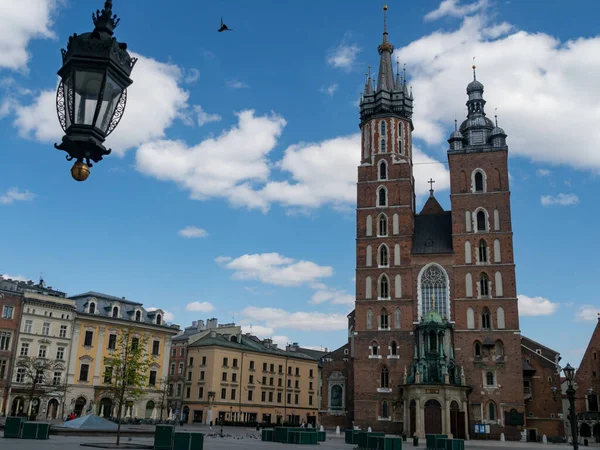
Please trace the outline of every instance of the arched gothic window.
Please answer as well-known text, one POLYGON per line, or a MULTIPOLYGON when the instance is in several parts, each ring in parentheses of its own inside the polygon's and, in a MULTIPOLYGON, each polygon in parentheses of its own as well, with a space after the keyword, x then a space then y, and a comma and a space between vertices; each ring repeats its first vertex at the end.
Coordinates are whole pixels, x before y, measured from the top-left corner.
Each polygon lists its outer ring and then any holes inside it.
POLYGON ((381 133, 381 137, 385 137, 386 133, 386 123, 385 121, 381 121, 381 125, 380 127, 381 133))
POLYGON ((477 212, 477 217, 476 215, 477 221, 477 231, 487 231, 486 221, 486 216, 485 212, 481 210, 477 212))
POLYGON ((379 266, 386 267, 389 265, 389 254, 388 249, 386 245, 382 245, 379 250, 379 266))
POLYGON ((496 406, 494 402, 490 402, 488 406, 488 419, 491 421, 495 421, 496 419, 496 406))
POLYGON ((114 306, 112 312, 112 316, 113 318, 117 318, 119 313, 119 310, 117 306, 114 306))
POLYGON ((389 317, 386 309, 385 308, 381 311, 380 320, 380 328, 383 329, 389 329, 389 317))
POLYGON ((388 234, 388 219, 386 215, 382 213, 379 217, 379 224, 378 222, 379 227, 378 231, 379 231, 378 235, 381 236, 387 236, 388 234))
POLYGON ((425 269, 421 276, 420 284, 421 304, 421 313, 424 317, 431 309, 435 310, 443 317, 449 318, 447 287, 447 278, 444 269, 434 263, 425 269))
POLYGON ((495 344, 495 348, 496 358, 499 359, 503 359, 504 355, 504 347, 502 341, 498 340, 497 340, 495 344))
POLYGON ((135 316, 135 321, 140 322, 141 320, 141 313, 140 311, 136 311, 135 316))
POLYGON ((489 285, 489 280, 488 276, 484 273, 481 275, 480 282, 480 296, 483 297, 488 297, 490 292, 489 285))
POLYGON ((389 373, 387 367, 383 367, 381 373, 380 380, 381 388, 388 388, 389 386, 389 373))
POLYGON ((373 311, 369 308, 367 311, 367 323, 366 325, 367 329, 372 329, 373 325, 373 311))
POLYGON ((387 164, 385 160, 381 160, 379 164, 379 179, 382 180, 387 180, 387 164))
POLYGON ((481 357, 481 344, 479 341, 475 341, 474 346, 474 353, 475 359, 480 359, 481 357))
POLYGON ((389 416, 389 410, 388 403, 387 401, 383 401, 382 404, 382 413, 381 417, 384 418, 388 418, 389 416))
POLYGON ((475 184, 475 192, 484 192, 484 177, 482 172, 478 170, 475 174, 474 178, 475 184))
POLYGON ((380 142, 380 153, 386 153, 386 142, 385 138, 382 138, 380 142))
POLYGON ((400 123, 398 125, 398 150, 399 154, 403 155, 404 153, 404 148, 402 136, 403 125, 404 124, 400 123))
POLYGON ((380 187, 378 193, 378 206, 386 206, 387 204, 387 195, 386 191, 384 187, 380 187))
POLYGON ((391 355, 397 355, 397 345, 395 341, 394 340, 391 344, 391 355))
POLYGON ((479 243, 479 262, 482 263, 487 263, 488 261, 488 249, 485 240, 481 239, 479 243))
POLYGON ((96 308, 96 304, 93 302, 91 302, 89 306, 89 314, 95 314, 96 308))
POLYGON ((379 287, 379 297, 382 298, 389 298, 389 281, 386 275, 383 275, 380 280, 379 287))
POLYGON ((373 341, 371 345, 371 355, 373 355, 375 356, 379 354, 379 347, 376 341, 373 341))
POLYGON ((485 329, 490 329, 491 327, 491 321, 490 312, 488 308, 484 307, 482 314, 482 328, 485 329))

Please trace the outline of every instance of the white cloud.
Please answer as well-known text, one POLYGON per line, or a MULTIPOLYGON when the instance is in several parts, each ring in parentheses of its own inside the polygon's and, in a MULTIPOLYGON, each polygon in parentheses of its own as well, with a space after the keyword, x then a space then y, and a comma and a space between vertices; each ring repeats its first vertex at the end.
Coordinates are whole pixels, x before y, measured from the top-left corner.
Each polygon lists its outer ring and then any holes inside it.
POLYGON ((233 258, 225 256, 220 256, 215 258, 215 262, 219 264, 231 261, 233 258))
POLYGON ((52 21, 52 16, 56 10, 57 0, 3 0, 0 5, 0 68, 25 71, 30 58, 27 48, 30 40, 39 38, 43 39, 54 38, 54 34, 51 29, 52 21))
POLYGON ((146 311, 154 311, 158 309, 160 309, 162 310, 164 314, 163 316, 164 320, 168 322, 172 322, 175 318, 173 313, 167 311, 161 308, 154 307, 145 308, 148 310, 146 311))
POLYGON ((355 299, 354 295, 351 294, 346 291, 342 290, 331 289, 326 286, 320 286, 318 290, 314 293, 311 299, 311 303, 316 304, 320 304, 325 302, 329 302, 333 304, 354 305, 355 299))
POLYGON ((233 89, 242 89, 250 87, 244 82, 239 80, 234 79, 232 80, 227 81, 226 86, 233 89))
POLYGON ((211 303, 204 301, 206 302, 201 302, 195 301, 197 302, 192 302, 187 304, 185 309, 187 310, 185 311, 196 312, 210 312, 214 310, 215 308, 211 303))
POLYGON ((337 83, 333 83, 328 86, 324 87, 323 86, 320 90, 321 92, 326 94, 330 96, 333 96, 337 90, 338 89, 338 85, 337 83))
POLYGON ((200 72, 199 70, 194 68, 191 68, 184 71, 185 73, 183 80, 183 83, 188 84, 193 84, 197 82, 200 76, 200 72))
MULTIPOLYGON (((508 144, 512 155, 524 156, 534 161, 566 165, 580 169, 598 171, 600 167, 600 154, 596 149, 600 136, 600 129, 596 125, 600 120, 600 92, 597 88, 595 80, 600 68, 600 36, 563 42, 545 33, 516 30, 509 24, 493 22, 492 15, 482 13, 464 18, 458 29, 439 30, 412 42, 398 51, 399 58, 407 64, 417 106, 414 115, 415 136, 430 144, 447 146, 446 140, 452 127, 452 119, 463 114, 466 100, 465 87, 472 77, 469 68, 473 54, 477 56, 477 77, 485 86, 486 109, 489 117, 498 107, 499 123, 508 135, 508 144), (577 153, 565 152, 564 148, 577 148, 577 153), (570 92, 566 98, 563 92, 570 92)), ((389 35, 392 41, 402 36, 401 30, 392 28, 389 35)))
POLYGON ((0 194, 0 205, 9 205, 15 202, 20 201, 31 201, 37 196, 28 190, 24 191, 19 190, 16 186, 7 190, 5 194, 0 194))
POLYGON ((194 111, 197 116, 197 122, 200 127, 208 123, 221 121, 222 117, 218 114, 212 114, 205 112, 199 104, 194 107, 194 111))
POLYGON ((297 260, 285 257, 277 253, 264 253, 262 254, 243 255, 226 263, 225 267, 234 271, 233 278, 244 280, 258 280, 264 283, 282 286, 296 286, 312 282, 321 278, 333 276, 333 269, 328 266, 321 266, 309 261, 297 260))
POLYGON ((254 335, 263 339, 268 338, 274 335, 276 329, 269 327, 258 325, 248 324, 246 325, 241 325, 242 333, 250 333, 254 335))
MULTIPOLYGON (((128 88, 127 104, 123 118, 113 133, 108 137, 105 146, 113 149, 113 154, 122 155, 128 150, 145 142, 163 138, 166 130, 176 118, 183 118, 187 115, 189 93, 180 87, 183 76, 182 70, 176 65, 164 63, 133 53, 129 53, 139 59, 132 73, 133 84, 128 88)), ((63 134, 56 116, 56 89, 42 91, 32 103, 26 106, 20 105, 16 108, 16 118, 14 123, 22 137, 32 138, 45 143, 59 142, 63 134)))
POLYGON ((361 49, 357 44, 348 42, 351 36, 347 33, 340 44, 330 51, 327 57, 327 63, 335 68, 340 68, 348 71, 352 69, 355 63, 357 56, 361 49))
POLYGON ((185 238, 202 238, 207 236, 208 234, 206 230, 193 226, 188 226, 178 231, 178 235, 185 238))
POLYGON ((290 329, 306 331, 338 331, 347 329, 347 318, 345 314, 334 314, 315 312, 288 312, 281 309, 272 308, 246 307, 241 313, 245 318, 258 321, 265 323, 269 327, 290 329))
POLYGON ((536 171, 536 175, 540 177, 546 177, 550 176, 552 172, 550 170, 546 169, 539 169, 536 171))
POLYGON ((586 304, 580 306, 578 311, 575 316, 577 321, 592 321, 598 319, 598 314, 600 311, 600 307, 596 305, 586 304))
POLYGON ((425 19, 427 21, 437 20, 445 16, 458 17, 462 17, 480 11, 488 6, 488 0, 479 0, 473 3, 465 4, 460 4, 460 0, 443 0, 440 4, 438 8, 426 14, 425 19))
POLYGON ((519 314, 522 316, 536 316, 551 315, 555 312, 559 305, 558 303, 554 303, 547 299, 539 296, 537 297, 530 297, 523 294, 518 294, 518 302, 519 314))
POLYGON ((234 205, 243 205, 253 208, 268 209, 268 203, 255 192, 250 183, 268 180, 270 172, 267 155, 274 148, 286 122, 283 118, 274 114, 257 117, 252 109, 236 113, 239 123, 215 138, 211 137, 190 148, 183 141, 154 141, 142 145, 136 153, 136 170, 163 180, 174 181, 191 192, 191 198, 200 200, 215 197, 225 197, 234 205))
POLYGON ((566 206, 575 205, 580 203, 578 196, 574 194, 567 194, 561 193, 555 196, 547 195, 541 196, 540 201, 543 206, 551 206, 555 205, 562 206, 566 206))
POLYGON ((3 278, 7 280, 10 279, 14 281, 21 281, 25 282, 30 280, 30 278, 25 277, 21 275, 13 275, 2 273, 0 273, 0 279, 3 278))

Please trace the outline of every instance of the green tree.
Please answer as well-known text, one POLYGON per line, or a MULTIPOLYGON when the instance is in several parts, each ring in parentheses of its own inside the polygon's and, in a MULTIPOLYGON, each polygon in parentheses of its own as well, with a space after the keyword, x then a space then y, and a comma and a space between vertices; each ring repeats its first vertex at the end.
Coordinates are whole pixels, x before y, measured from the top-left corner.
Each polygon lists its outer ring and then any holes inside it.
POLYGON ((30 420, 34 420, 39 413, 39 408, 41 399, 48 398, 56 398, 61 406, 67 391, 66 384, 62 382, 62 378, 65 378, 65 370, 64 365, 60 361, 39 357, 19 357, 15 364, 17 376, 17 380, 15 384, 22 384, 25 391, 28 402, 28 416, 30 420))
POLYGON ((161 378, 159 387, 156 391, 156 402, 157 406, 160 410, 160 421, 163 417, 164 410, 168 408, 168 397, 172 395, 172 386, 173 378, 169 376, 161 378))
POLYGON ((117 339, 116 348, 110 356, 104 358, 104 371, 103 375, 105 383, 104 393, 112 399, 117 409, 118 427, 116 444, 119 445, 120 441, 121 420, 124 408, 130 403, 134 403, 147 394, 149 366, 154 362, 154 358, 148 351, 148 337, 142 336, 131 327, 122 328, 117 339))

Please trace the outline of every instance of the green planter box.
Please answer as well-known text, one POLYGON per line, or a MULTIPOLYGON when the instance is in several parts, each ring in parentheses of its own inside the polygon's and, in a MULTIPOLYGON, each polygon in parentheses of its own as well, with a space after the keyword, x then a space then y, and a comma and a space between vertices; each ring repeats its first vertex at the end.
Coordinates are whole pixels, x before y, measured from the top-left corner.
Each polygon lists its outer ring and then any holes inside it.
POLYGON ((294 444, 309 445, 318 445, 317 439, 317 435, 318 434, 304 431, 296 431, 298 432, 293 432, 294 436, 294 444))
POLYGON ((203 433, 178 432, 174 433, 172 450, 203 450, 204 437, 203 433))
POLYGON ((288 433, 290 429, 291 428, 283 427, 278 427, 274 429, 273 436, 273 441, 275 442, 284 443, 288 443, 288 433))
POLYGON ((402 439, 399 437, 385 437, 384 440, 382 449, 385 450, 402 450, 402 439))
POLYGON ((385 437, 385 433, 379 432, 371 432, 371 433, 364 431, 359 431, 356 436, 355 440, 355 444, 358 445, 359 449, 370 450, 369 443, 369 438, 374 437, 385 437))
POLYGON ((345 432, 345 443, 348 444, 354 444, 354 438, 355 430, 351 429, 346 429, 345 432))
POLYGON ((23 421, 24 423, 24 418, 20 417, 7 417, 4 430, 4 438, 21 438, 22 427, 23 421))
POLYGON ((435 440, 435 449, 438 450, 445 450, 449 448, 448 445, 449 443, 451 446, 451 439, 437 437, 435 440))
POLYGON ((317 441, 320 442, 325 442, 326 440, 326 432, 324 431, 318 431, 317 434, 317 441))
POLYGON ((374 450, 383 450, 385 437, 383 436, 373 435, 373 433, 370 433, 367 438, 367 445, 365 449, 374 450))
POLYGON ((45 440, 49 438, 49 424, 45 423, 33 422, 24 422, 22 430, 22 439, 34 439, 45 440))
POLYGON ((175 429, 173 425, 157 425, 155 429, 154 444, 154 450, 172 450, 174 430, 175 429))
POLYGON ((436 439, 447 439, 449 435, 445 435, 427 434, 426 437, 426 449, 429 450, 435 450, 437 449, 436 445, 436 439))
POLYGON ((464 450, 464 440, 456 439, 449 439, 446 443, 446 450, 464 450))
POLYGON ((262 432, 262 441, 266 441, 270 442, 273 441, 273 430, 269 429, 263 429, 262 432))

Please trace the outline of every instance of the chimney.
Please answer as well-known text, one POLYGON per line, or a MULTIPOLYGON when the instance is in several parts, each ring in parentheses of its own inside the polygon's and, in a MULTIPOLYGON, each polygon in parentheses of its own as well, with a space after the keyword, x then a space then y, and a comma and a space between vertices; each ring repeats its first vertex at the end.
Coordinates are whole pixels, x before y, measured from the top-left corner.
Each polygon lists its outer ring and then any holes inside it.
POLYGON ((205 330, 205 325, 204 320, 198 320, 197 323, 197 329, 198 331, 202 331, 205 330))
POLYGON ((210 318, 212 319, 208 319, 207 322, 206 328, 210 330, 216 329, 218 324, 218 322, 217 318, 210 318))
POLYGON ((263 345, 267 348, 271 348, 272 343, 272 339, 264 339, 263 341, 263 345))
POLYGON ((197 328, 198 323, 197 321, 193 321, 191 326, 193 327, 191 328, 197 328))

